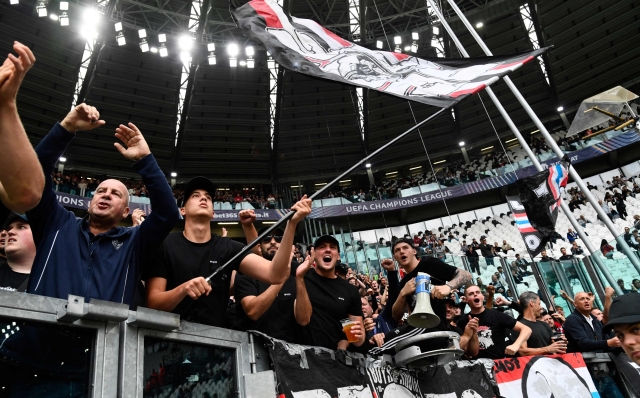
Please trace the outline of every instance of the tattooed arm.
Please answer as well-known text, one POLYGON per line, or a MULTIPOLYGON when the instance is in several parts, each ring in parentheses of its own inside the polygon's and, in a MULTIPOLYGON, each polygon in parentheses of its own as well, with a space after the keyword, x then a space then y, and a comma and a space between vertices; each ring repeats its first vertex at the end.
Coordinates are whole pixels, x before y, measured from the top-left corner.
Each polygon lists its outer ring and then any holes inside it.
POLYGON ((461 269, 457 269, 457 270, 452 280, 447 283, 454 289, 459 289, 460 287, 468 285, 473 283, 473 278, 471 273, 465 270, 461 269))

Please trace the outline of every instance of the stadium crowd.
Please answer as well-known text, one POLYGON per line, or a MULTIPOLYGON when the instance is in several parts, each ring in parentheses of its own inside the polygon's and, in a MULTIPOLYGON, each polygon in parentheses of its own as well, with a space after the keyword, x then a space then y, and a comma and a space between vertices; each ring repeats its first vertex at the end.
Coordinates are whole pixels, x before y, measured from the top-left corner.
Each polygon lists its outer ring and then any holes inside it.
MULTIPOLYGON (((583 291, 574 296, 575 311, 567 315, 560 307, 548 302, 544 313, 537 292, 523 292, 518 299, 509 300, 500 267, 488 286, 465 270, 442 262, 455 244, 461 251, 480 252, 489 265, 498 252, 513 250, 507 241, 492 243, 484 236, 473 238, 467 247, 452 235, 427 233, 393 239, 389 244, 393 258, 381 261, 383 272, 375 277, 356 273, 340 262, 340 243, 331 235, 320 236, 305 249, 294 242, 295 228, 311 211, 311 201, 304 195, 290 208, 295 212, 284 229, 276 229, 228 268, 220 268, 245 248, 241 243, 211 233, 214 199, 231 196, 230 192, 218 193, 210 180, 198 176, 180 189, 181 207, 140 131, 133 123, 120 124, 115 132, 115 149, 130 162, 141 178, 140 182, 81 178, 54 173, 55 164, 76 135, 105 125, 97 109, 84 103, 73 108, 33 150, 18 116, 16 97, 22 79, 36 60, 28 47, 16 42, 14 51, 0 67, 0 145, 13 160, 0 169, 0 217, 4 221, 0 235, 0 289, 66 299, 69 294, 154 309, 176 313, 184 320, 220 327, 261 331, 271 336, 295 343, 379 354, 389 352, 401 339, 434 330, 455 331, 461 336, 460 345, 468 359, 573 352, 605 352, 622 347, 633 360, 640 364, 640 316, 637 312, 640 296, 634 291, 614 299, 610 288, 603 311, 594 311, 594 295, 583 291), (431 275, 431 304, 441 323, 431 329, 414 328, 406 323, 406 317, 416 306, 416 277, 419 271, 431 275), (80 219, 57 202, 55 189, 94 190, 86 216, 80 219), (144 218, 136 217, 133 227, 118 226, 128 214, 131 192, 148 196, 154 210, 144 218), (171 233, 180 215, 185 219, 183 231, 171 233), (510 308, 520 313, 516 318, 494 307, 510 308), (211 284, 204 278, 219 270, 211 284)), ((247 241, 258 239, 255 211, 245 209, 238 214, 247 241)), ((516 262, 512 272, 519 277, 530 271, 525 263, 516 262)), ((574 206, 581 206, 579 192, 575 192, 574 206)), ((626 216, 613 196, 620 217, 626 216)), ((266 192, 257 192, 258 200, 267 196, 266 192)), ((495 157, 491 164, 505 161, 495 157)), ((636 193, 619 192, 620 197, 636 193)), ((236 192, 239 197, 253 194, 236 192)), ((612 185, 623 185, 614 178, 612 185)))

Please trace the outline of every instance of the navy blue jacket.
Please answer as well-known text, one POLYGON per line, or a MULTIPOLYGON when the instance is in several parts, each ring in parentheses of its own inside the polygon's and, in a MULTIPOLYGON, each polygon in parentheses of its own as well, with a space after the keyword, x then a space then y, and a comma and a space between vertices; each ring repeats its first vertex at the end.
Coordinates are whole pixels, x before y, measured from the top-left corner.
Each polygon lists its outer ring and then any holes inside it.
POLYGON ((132 305, 137 282, 140 277, 142 263, 162 242, 177 222, 179 213, 170 187, 152 154, 134 163, 132 168, 140 175, 147 188, 153 210, 141 225, 136 227, 117 227, 94 237, 90 232, 87 218, 79 218, 59 204, 50 176, 57 161, 75 135, 65 130, 60 124, 56 124, 35 149, 46 177, 45 186, 41 200, 37 206, 27 213, 37 252, 32 268, 28 289, 29 293, 65 299, 71 294, 85 297, 86 301, 93 298, 132 305))
POLYGON ((567 353, 578 352, 605 352, 609 350, 607 343, 607 336, 603 335, 603 323, 592 316, 593 330, 583 315, 576 309, 573 313, 567 317, 563 325, 564 333, 568 341, 567 353))

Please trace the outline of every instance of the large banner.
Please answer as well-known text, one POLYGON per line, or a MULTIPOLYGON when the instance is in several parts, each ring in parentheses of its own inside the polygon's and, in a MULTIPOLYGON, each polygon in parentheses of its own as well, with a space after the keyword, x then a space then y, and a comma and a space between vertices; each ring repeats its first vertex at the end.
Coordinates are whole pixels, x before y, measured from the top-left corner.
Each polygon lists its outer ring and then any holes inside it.
POLYGON ((291 70, 308 75, 375 90, 406 99, 441 107, 448 107, 496 82, 501 77, 519 68, 547 50, 546 48, 524 53, 506 56, 446 59, 439 58, 421 59, 403 53, 371 50, 343 39, 312 20, 298 18, 288 15, 274 0, 252 0, 232 12, 244 35, 263 44, 277 63, 291 70))
POLYGON ((495 377, 499 387, 501 396, 511 398, 547 398, 551 397, 592 398, 601 397, 597 391, 581 354, 576 353, 562 355, 509 358, 495 361, 495 377))

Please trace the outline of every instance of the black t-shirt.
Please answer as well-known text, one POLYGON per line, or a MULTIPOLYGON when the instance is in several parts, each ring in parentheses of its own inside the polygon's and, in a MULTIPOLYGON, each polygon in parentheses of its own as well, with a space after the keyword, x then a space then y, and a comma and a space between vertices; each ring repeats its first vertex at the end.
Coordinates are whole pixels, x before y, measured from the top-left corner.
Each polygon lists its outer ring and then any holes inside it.
POLYGON ((522 317, 519 321, 530 328, 531 328, 532 332, 530 336, 527 341, 527 348, 540 348, 549 346, 551 344, 551 340, 552 332, 550 327, 547 323, 538 321, 536 322, 532 322, 522 317))
POLYGON ((336 350, 339 340, 346 340, 340 321, 350 315, 357 316, 363 316, 360 296, 358 292, 351 284, 341 278, 326 278, 317 274, 314 269, 310 269, 305 276, 305 285, 312 307, 312 314, 309 324, 299 328, 301 341, 302 344, 319 346, 336 350))
MULTIPOLYGON (((169 291, 186 282, 197 277, 207 277, 243 249, 244 245, 231 239, 212 235, 211 241, 204 243, 195 243, 186 239, 181 231, 169 235, 154 255, 146 270, 146 279, 157 277, 163 278, 167 280, 166 290, 169 291)), ((171 311, 180 315, 181 319, 219 327, 230 327, 226 310, 230 295, 229 292, 232 270, 238 270, 239 265, 244 258, 240 258, 212 281, 212 290, 208 296, 201 296, 195 301, 187 296, 171 311)))
POLYGON ((296 296, 295 270, 297 267, 297 263, 293 262, 291 266, 292 273, 282 286, 275 299, 269 309, 256 321, 251 320, 246 314, 242 305, 242 299, 248 296, 258 296, 266 291, 271 285, 242 274, 236 274, 234 285, 234 295, 236 302, 236 322, 234 325, 234 329, 246 331, 247 330, 257 330, 275 338, 294 343, 298 341, 296 330, 297 330, 297 325, 294 314, 294 303, 296 296))
MULTIPOLYGON (((431 283, 433 286, 444 285, 454 277, 457 271, 457 268, 447 264, 440 260, 428 257, 421 260, 416 268, 412 271, 404 276, 400 283, 399 290, 402 290, 408 281, 414 278, 421 272, 429 274, 431 278, 431 283)), ((431 298, 431 305, 434 312, 440 319, 442 323, 435 329, 440 330, 447 330, 446 321, 446 308, 445 301, 431 298)), ((415 295, 408 297, 408 304, 412 312, 414 308, 416 299, 415 295)))
POLYGON ((5 206, 0 200, 0 229, 3 226, 10 213, 11 213, 9 209, 5 207, 5 206))
POLYGON ((464 332, 463 329, 460 328, 451 324, 449 324, 448 327, 450 331, 457 333, 458 333, 461 337, 464 332))
POLYGON ((484 257, 494 257, 494 255, 492 251, 492 246, 488 244, 481 244, 480 243, 479 248, 481 252, 484 257))
MULTIPOLYGON (((476 358, 500 359, 505 357, 505 348, 509 345, 507 341, 509 337, 508 329, 513 329, 517 321, 513 318, 501 312, 491 309, 485 309, 481 314, 467 314, 479 319, 479 324, 477 332, 480 348, 479 352, 476 358)), ((459 328, 464 329, 469 321, 468 316, 463 316, 457 324, 459 328)))
MULTIPOLYGON (((1 263, 2 261, 0 260, 0 290, 17 291, 29 277, 29 274, 18 273, 13 271, 10 266, 6 263, 6 259, 2 258, 4 260, 4 264, 1 263)), ((26 284, 22 289, 26 290, 26 284)))

